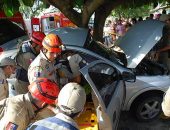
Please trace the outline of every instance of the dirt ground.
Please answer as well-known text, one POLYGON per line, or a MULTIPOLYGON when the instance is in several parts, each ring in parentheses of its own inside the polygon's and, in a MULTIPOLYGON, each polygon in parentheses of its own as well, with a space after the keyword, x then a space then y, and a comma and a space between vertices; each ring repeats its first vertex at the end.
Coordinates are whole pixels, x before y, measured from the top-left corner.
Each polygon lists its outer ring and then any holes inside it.
POLYGON ((139 122, 127 112, 123 112, 121 115, 121 117, 118 130, 170 130, 170 118, 166 120, 160 119, 155 120, 151 122, 139 122))

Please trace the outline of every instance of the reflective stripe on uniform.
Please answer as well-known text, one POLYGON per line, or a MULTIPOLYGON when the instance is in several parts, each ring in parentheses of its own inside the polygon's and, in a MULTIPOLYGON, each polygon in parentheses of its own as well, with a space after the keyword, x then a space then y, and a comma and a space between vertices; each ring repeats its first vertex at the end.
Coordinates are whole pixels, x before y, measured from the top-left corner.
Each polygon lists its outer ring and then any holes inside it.
POLYGON ((43 130, 41 129, 46 130, 60 130, 61 127, 61 129, 65 128, 69 130, 79 130, 71 124, 60 119, 53 117, 52 118, 48 118, 45 120, 41 120, 32 124, 27 130, 32 130, 32 128, 35 130, 43 130))

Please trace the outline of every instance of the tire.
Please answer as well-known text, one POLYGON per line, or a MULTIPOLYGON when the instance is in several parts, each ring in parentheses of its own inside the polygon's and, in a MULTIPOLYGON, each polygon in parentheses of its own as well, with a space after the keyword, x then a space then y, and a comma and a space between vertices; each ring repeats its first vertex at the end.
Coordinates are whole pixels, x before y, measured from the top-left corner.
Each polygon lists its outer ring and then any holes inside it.
POLYGON ((132 111, 131 111, 133 114, 138 120, 139 121, 145 122, 152 121, 158 118, 159 117, 162 110, 161 105, 162 101, 162 97, 161 96, 151 95, 153 96, 149 95, 151 97, 143 97, 145 96, 141 97, 138 101, 136 101, 132 108, 132 111))

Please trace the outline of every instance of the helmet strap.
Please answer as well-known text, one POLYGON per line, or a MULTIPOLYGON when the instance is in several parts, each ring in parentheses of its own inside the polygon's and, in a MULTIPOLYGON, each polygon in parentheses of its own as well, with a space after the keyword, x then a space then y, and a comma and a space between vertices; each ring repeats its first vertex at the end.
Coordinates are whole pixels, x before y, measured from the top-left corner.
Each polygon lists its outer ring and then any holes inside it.
POLYGON ((45 54, 49 51, 43 47, 42 52, 45 54))
POLYGON ((37 110, 33 111, 36 113, 37 113, 43 109, 43 108, 47 107, 48 104, 47 104, 40 108, 41 107, 37 106, 35 102, 34 103, 35 100, 32 96, 30 92, 28 92, 31 102, 37 110))

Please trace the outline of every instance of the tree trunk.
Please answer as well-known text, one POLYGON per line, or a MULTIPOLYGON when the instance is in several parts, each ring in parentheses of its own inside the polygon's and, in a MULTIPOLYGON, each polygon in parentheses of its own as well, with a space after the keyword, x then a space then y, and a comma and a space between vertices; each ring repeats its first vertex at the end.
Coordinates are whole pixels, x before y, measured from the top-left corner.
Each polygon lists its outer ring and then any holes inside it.
POLYGON ((116 6, 120 5, 121 2, 122 4, 122 0, 116 2, 115 1, 111 1, 107 2, 99 7, 95 12, 94 27, 93 37, 95 40, 103 42, 103 29, 105 22, 106 18, 110 15, 111 12, 116 6))
POLYGON ((103 13, 103 11, 99 11, 101 10, 95 12, 94 24, 93 33, 93 39, 99 41, 103 42, 103 29, 105 22, 106 17, 107 17, 106 13, 103 13))
POLYGON ((45 0, 49 3, 53 5, 59 9, 66 17, 70 19, 73 23, 79 27, 83 27, 87 28, 88 27, 88 23, 91 16, 96 9, 106 1, 104 0, 88 0, 84 1, 83 5, 81 6, 83 7, 82 12, 78 12, 73 9, 74 7, 74 0, 45 0))
POLYGON ((51 4, 58 8, 66 17, 70 19, 73 23, 79 27, 89 28, 88 27, 88 23, 91 16, 94 12, 95 10, 94 28, 94 39, 97 40, 102 41, 103 37, 103 30, 104 24, 106 19, 114 8, 116 6, 121 4, 119 3, 125 2, 125 0, 88 0, 84 1, 84 4, 82 5, 83 9, 81 13, 78 12, 73 9, 74 5, 73 2, 75 0, 45 0, 47 1, 51 4))

